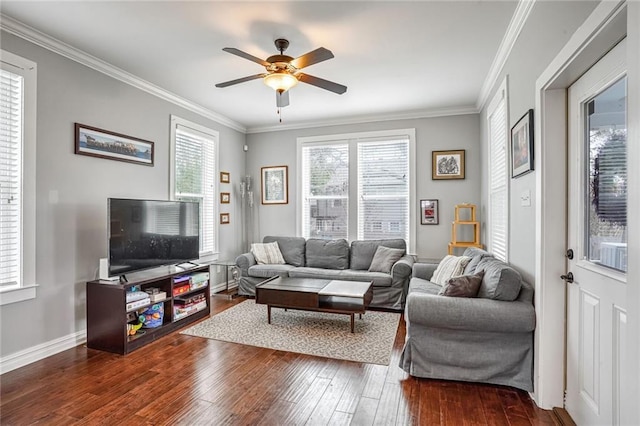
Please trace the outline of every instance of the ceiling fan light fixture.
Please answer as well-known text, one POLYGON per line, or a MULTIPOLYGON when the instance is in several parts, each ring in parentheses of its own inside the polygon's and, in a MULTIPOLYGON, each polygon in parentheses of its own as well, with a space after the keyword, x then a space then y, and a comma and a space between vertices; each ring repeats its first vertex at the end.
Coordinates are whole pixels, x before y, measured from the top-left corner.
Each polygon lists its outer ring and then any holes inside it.
POLYGON ((283 92, 288 90, 293 87, 298 83, 298 79, 294 76, 288 73, 284 72, 276 72, 265 76, 263 80, 265 84, 270 87, 276 91, 283 92))

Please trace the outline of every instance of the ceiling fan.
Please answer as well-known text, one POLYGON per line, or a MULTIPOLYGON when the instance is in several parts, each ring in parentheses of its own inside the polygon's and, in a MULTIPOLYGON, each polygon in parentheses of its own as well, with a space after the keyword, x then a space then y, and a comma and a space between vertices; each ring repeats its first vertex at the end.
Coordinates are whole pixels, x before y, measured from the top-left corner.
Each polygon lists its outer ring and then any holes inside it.
POLYGON ((226 47, 221 50, 255 62, 265 67, 266 72, 216 84, 217 88, 222 88, 256 79, 262 78, 265 84, 276 91, 276 104, 278 108, 289 106, 289 89, 294 86, 300 81, 341 95, 347 91, 346 86, 300 72, 300 70, 311 65, 333 58, 333 53, 329 50, 321 47, 296 58, 283 54, 289 45, 289 41, 285 39, 276 39, 274 43, 280 54, 271 56, 264 60, 235 48, 226 47))

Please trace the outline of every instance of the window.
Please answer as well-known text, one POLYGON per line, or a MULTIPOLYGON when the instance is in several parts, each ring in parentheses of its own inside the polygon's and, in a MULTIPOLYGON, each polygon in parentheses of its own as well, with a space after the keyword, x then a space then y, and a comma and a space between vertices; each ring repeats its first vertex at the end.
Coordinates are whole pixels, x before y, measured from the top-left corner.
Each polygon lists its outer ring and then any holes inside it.
POLYGON ((402 238, 406 240, 409 252, 414 251, 415 242, 410 238, 413 234, 414 204, 415 173, 412 166, 415 148, 415 129, 305 138, 298 138, 299 168, 301 184, 298 204, 299 234, 307 238, 344 238, 348 240, 363 239, 402 238))
POLYGON ((488 128, 488 168, 489 172, 488 181, 488 225, 487 230, 488 248, 496 258, 506 261, 508 254, 509 198, 508 151, 508 124, 507 109, 508 93, 505 79, 488 108, 487 120, 488 128))
POLYGON ((179 118, 172 115, 171 120, 171 180, 172 198, 178 200, 199 202, 200 206, 200 257, 210 256, 217 253, 217 229, 216 212, 217 200, 216 179, 218 167, 218 132, 206 128, 179 118))
POLYGON ((1 58, 0 69, 0 305, 33 298, 36 296, 35 269, 35 165, 36 91, 37 71, 35 63, 5 51, 0 51, 1 58))

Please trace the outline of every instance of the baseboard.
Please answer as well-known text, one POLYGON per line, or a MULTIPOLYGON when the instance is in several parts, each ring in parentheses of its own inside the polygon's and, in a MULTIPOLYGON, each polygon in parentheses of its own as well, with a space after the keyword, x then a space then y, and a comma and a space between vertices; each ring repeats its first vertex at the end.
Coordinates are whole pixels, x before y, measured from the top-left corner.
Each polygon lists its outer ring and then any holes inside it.
POLYGON ((577 426, 565 408, 555 407, 552 410, 552 412, 558 422, 560 426, 577 426))
MULTIPOLYGON (((210 292, 212 295, 219 292, 227 290, 227 284, 224 282, 211 286, 210 292)), ((228 288, 230 289, 234 289, 238 287, 238 283, 236 282, 237 283, 232 283, 228 288)))
POLYGON ((86 343, 86 329, 78 332, 70 334, 66 336, 43 343, 7 356, 0 358, 0 375, 43 359, 58 353, 75 347, 82 344, 86 343))

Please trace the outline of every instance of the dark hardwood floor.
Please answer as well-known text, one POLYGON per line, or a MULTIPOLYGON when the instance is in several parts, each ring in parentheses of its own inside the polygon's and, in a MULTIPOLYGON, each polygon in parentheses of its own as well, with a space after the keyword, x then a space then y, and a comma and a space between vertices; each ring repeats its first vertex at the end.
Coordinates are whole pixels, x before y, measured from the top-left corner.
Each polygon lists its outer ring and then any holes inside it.
MULTIPOLYGON (((55 425, 77 424, 142 425, 178 424, 191 425, 211 424, 318 425, 403 425, 407 424, 438 425, 504 425, 555 424, 551 412, 537 408, 526 392, 499 386, 411 378, 397 366, 405 333, 405 321, 401 321, 389 367, 316 357, 211 340, 174 333, 126 356, 114 355, 80 346, 0 376, 0 425, 50 424, 55 425)), ((232 301, 213 299, 212 310, 215 314, 245 299, 239 298, 232 301)))

